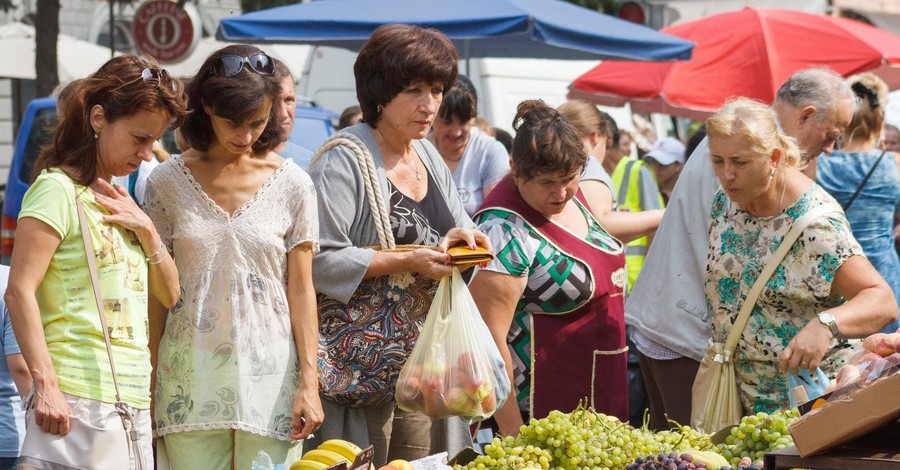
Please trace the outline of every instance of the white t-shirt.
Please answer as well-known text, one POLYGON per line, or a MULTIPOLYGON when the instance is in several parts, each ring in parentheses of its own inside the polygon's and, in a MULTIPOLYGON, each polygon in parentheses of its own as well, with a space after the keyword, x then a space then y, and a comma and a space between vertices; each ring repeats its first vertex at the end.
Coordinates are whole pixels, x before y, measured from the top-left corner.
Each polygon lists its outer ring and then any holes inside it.
POLYGON ((671 357, 657 347, 662 347, 698 361, 704 357, 711 334, 711 318, 708 310, 704 288, 710 214, 713 197, 719 185, 711 164, 707 140, 704 139, 689 158, 674 188, 666 210, 644 262, 643 267, 625 303, 625 323, 634 329, 633 338, 640 352, 654 358, 671 357))
POLYGON ((452 178, 462 202, 464 209, 470 216, 474 214, 483 201, 483 188, 497 184, 509 171, 509 155, 503 145, 495 139, 482 133, 478 128, 472 127, 471 136, 459 164, 453 173, 452 178))

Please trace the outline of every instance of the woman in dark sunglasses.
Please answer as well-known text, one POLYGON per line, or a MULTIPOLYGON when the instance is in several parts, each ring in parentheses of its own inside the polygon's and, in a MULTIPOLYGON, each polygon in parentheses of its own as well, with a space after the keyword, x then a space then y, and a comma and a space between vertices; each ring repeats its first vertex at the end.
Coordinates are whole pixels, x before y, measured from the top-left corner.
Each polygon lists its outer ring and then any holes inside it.
POLYGON ((163 436, 173 469, 248 469, 261 449, 276 463, 290 464, 299 457, 300 445, 296 441, 308 437, 324 419, 318 395, 316 361, 317 334, 316 303, 311 274, 312 255, 318 250, 318 224, 315 191, 306 172, 272 151, 284 140, 284 131, 275 116, 280 89, 271 58, 255 47, 234 44, 211 54, 187 86, 191 113, 180 130, 190 149, 164 162, 153 172, 148 183, 145 207, 159 229, 179 268, 182 291, 181 301, 167 313, 159 345, 155 414, 158 433, 163 436))
POLYGON ((361 50, 354 66, 357 94, 365 120, 336 134, 343 140, 327 141, 309 166, 310 176, 324 195, 318 200, 322 226, 322 251, 313 258, 319 294, 320 342, 325 345, 321 364, 323 403, 326 419, 315 440, 340 438, 375 447, 375 465, 397 458, 411 460, 444 450, 452 455, 470 442, 467 424, 457 417, 433 421, 424 415, 396 409, 393 394, 397 378, 432 301, 438 280, 452 273, 446 248, 462 243, 469 247, 481 246, 490 250, 490 242, 474 225, 462 206, 450 173, 434 146, 425 138, 435 119, 445 91, 456 81, 458 53, 447 37, 434 30, 397 24, 378 27, 361 50), (408 251, 375 250, 378 220, 386 223, 388 234, 398 245, 407 245, 408 251), (370 209, 371 197, 387 208, 386 221, 370 209), (370 185, 378 195, 364 189, 370 185), (345 344, 355 345, 349 352, 345 344))
POLYGON ((116 449, 124 459, 103 460, 96 454, 63 452, 70 445, 111 446, 94 428, 123 433, 122 422, 116 414, 117 395, 132 415, 131 424, 140 437, 130 465, 131 470, 153 468, 150 406, 151 366, 147 326, 147 307, 150 300, 170 308, 179 299, 179 275, 159 232, 122 186, 112 186, 111 178, 130 174, 151 157, 153 144, 167 128, 176 127, 186 115, 186 99, 181 82, 168 76, 154 61, 131 55, 115 57, 75 85, 62 108, 50 143, 42 149, 34 168, 36 178, 23 199, 17 231, 19 241, 13 251, 6 300, 19 345, 34 379, 25 441, 19 468, 129 468, 128 450, 124 445, 116 449), (85 265, 88 253, 78 215, 84 216, 96 266, 97 286, 92 281, 92 269, 85 265), (110 354, 115 367, 117 387, 110 371, 110 354), (104 337, 104 327, 110 338, 109 348, 104 337), (100 288, 96 301, 94 288, 100 288))

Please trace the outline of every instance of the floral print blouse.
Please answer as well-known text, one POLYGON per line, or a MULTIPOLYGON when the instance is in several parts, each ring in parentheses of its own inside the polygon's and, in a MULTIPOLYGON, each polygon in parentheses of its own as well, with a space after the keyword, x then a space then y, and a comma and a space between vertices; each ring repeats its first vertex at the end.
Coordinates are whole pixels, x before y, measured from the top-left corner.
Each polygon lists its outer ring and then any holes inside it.
MULTIPOLYGON (((864 254, 854 238, 844 215, 828 214, 812 222, 803 232, 766 284, 752 311, 749 322, 737 346, 735 365, 744 412, 771 412, 788 406, 789 401, 785 375, 778 371, 778 357, 793 337, 810 321, 817 321, 816 314, 842 303, 842 299, 831 294, 831 287, 835 274, 842 264, 852 256, 864 254)), ((780 213, 770 217, 756 217, 741 209, 729 199, 721 187, 714 198, 711 215, 705 289, 709 309, 713 319, 713 341, 724 342, 740 310, 744 299, 770 256, 775 252, 794 221, 814 207, 835 201, 819 186, 814 184, 796 202, 780 213)), ((846 360, 855 341, 835 340, 820 367, 831 379, 846 360)))

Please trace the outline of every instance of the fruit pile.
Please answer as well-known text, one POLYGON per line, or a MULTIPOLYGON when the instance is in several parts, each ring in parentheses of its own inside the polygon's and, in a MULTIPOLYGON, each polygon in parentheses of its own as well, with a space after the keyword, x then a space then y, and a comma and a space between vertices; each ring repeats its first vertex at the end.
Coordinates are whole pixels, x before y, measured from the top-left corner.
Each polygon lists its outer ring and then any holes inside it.
POLYGON ((659 433, 653 433, 645 427, 634 428, 612 416, 599 413, 589 408, 581 407, 571 413, 553 412, 543 419, 531 419, 528 424, 522 426, 517 436, 496 437, 484 449, 485 454, 464 466, 456 466, 457 470, 462 468, 479 469, 521 469, 525 468, 560 469, 618 469, 623 470, 639 456, 655 455, 675 451, 680 454, 688 449, 710 447, 709 438, 686 426, 681 426, 659 433))
MULTIPOLYGON (((407 411, 420 412, 435 419, 451 416, 462 416, 483 419, 493 414, 498 404, 497 396, 501 394, 505 397, 509 393, 494 389, 494 370, 487 357, 480 358, 471 352, 465 352, 450 360, 440 360, 434 355, 426 356, 429 360, 423 365, 409 364, 401 370, 396 389, 396 399, 399 407, 407 411)), ((502 364, 500 369, 505 374, 502 364)))
POLYGON ((676 470, 715 469, 720 467, 727 466, 727 461, 721 456, 711 451, 697 451, 693 450, 689 453, 679 454, 675 452, 671 452, 667 455, 661 454, 655 456, 639 457, 631 464, 626 467, 626 470, 654 470, 658 469, 665 470, 671 469, 676 470))
POLYGON ((715 470, 758 470, 762 468, 762 454, 793 444, 786 426, 798 416, 797 410, 781 411, 771 414, 760 413, 745 417, 723 444, 717 446, 710 443, 710 436, 674 422, 671 429, 654 433, 646 426, 635 428, 611 416, 581 406, 571 413, 553 412, 543 419, 532 419, 521 427, 518 436, 495 437, 484 449, 484 454, 464 466, 456 465, 455 470, 470 469, 574 469, 639 470, 653 469, 678 470, 700 469, 715 470))
POLYGON ((317 448, 307 451, 302 458, 291 465, 290 470, 321 470, 342 462, 353 463, 357 456, 363 449, 348 441, 340 439, 332 439, 324 442, 317 448))
POLYGON ((769 414, 761 412, 754 415, 744 416, 736 427, 732 428, 730 435, 726 437, 725 443, 715 449, 734 465, 739 465, 740 461, 745 458, 755 461, 763 458, 765 453, 778 450, 793 444, 793 440, 787 426, 800 415, 796 409, 782 410, 769 414))

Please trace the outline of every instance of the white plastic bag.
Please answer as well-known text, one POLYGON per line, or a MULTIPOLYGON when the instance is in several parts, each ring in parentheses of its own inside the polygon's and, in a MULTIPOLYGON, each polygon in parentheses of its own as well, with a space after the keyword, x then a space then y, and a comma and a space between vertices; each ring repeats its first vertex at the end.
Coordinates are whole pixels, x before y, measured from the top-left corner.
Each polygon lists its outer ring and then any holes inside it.
POLYGON ((490 417, 509 396, 510 384, 503 359, 458 270, 454 268, 452 274, 442 279, 416 344, 400 373, 395 394, 397 405, 403 410, 422 413, 433 418, 458 416, 480 420, 490 417))

